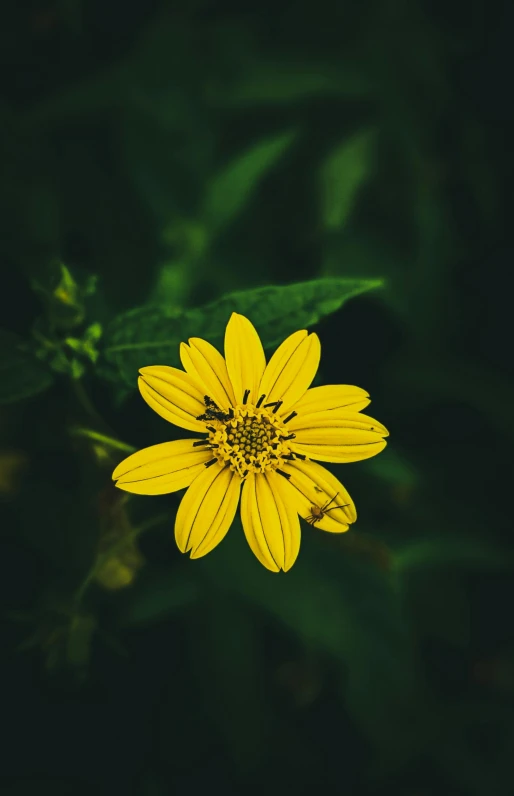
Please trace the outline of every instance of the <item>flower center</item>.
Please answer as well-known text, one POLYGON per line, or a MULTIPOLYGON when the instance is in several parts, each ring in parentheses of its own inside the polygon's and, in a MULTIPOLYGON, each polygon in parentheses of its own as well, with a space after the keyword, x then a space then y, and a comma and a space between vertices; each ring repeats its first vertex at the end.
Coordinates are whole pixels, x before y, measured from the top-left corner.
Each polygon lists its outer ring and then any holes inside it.
POLYGON ((295 458, 288 443, 296 436, 288 433, 284 422, 275 415, 280 403, 261 406, 262 400, 256 405, 245 403, 229 409, 228 414, 223 413, 209 397, 205 396, 206 413, 196 419, 206 420, 206 427, 209 434, 208 439, 194 444, 205 444, 212 449, 215 459, 207 462, 207 466, 216 462, 227 464, 244 479, 249 472, 262 473, 268 470, 280 470, 281 461, 295 458), (273 406, 276 411, 270 411, 273 406))

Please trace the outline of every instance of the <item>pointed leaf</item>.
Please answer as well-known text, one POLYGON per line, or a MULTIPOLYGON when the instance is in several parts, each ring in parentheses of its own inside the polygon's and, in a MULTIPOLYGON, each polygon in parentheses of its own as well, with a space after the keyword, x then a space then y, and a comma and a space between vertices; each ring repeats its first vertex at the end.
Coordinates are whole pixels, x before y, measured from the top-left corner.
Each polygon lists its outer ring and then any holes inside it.
POLYGON ((291 333, 299 329, 311 327, 323 317, 336 311, 350 298, 382 286, 381 279, 363 279, 329 278, 283 286, 268 286, 230 294, 199 309, 183 311, 166 307, 144 306, 119 315, 107 328, 104 339, 104 362, 99 372, 103 376, 114 381, 122 381, 135 389, 139 367, 154 364, 180 366, 179 344, 192 336, 202 337, 218 347, 222 345, 226 325, 233 311, 246 315, 255 325, 266 348, 273 348, 291 333))
POLYGON ((212 234, 218 233, 233 220, 236 215, 241 212, 262 179, 289 147, 293 141, 295 136, 293 132, 288 132, 259 142, 244 153, 235 158, 228 166, 212 179, 208 185, 204 205, 204 218, 207 226, 212 234))
POLYGON ((359 189, 370 176, 372 165, 374 135, 373 131, 364 131, 346 140, 329 155, 322 167, 320 176, 321 190, 321 211, 323 224, 327 230, 337 230, 342 228, 346 223, 353 209, 359 189))
POLYGON ((272 59, 266 60, 261 56, 253 65, 245 64, 245 68, 227 82, 215 81, 207 86, 209 104, 215 107, 241 108, 255 106, 294 103, 313 97, 364 97, 369 95, 373 89, 373 81, 365 73, 361 65, 351 58, 343 58, 339 55, 337 67, 324 62, 308 62, 297 60, 272 59))

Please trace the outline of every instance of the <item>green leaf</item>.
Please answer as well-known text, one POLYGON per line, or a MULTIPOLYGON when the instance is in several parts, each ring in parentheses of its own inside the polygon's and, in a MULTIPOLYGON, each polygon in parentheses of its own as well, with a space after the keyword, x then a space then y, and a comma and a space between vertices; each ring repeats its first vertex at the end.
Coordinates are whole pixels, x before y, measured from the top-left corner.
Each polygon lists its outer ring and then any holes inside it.
POLYGON ((263 104, 281 104, 305 100, 311 97, 341 96, 346 97, 361 97, 369 95, 373 87, 372 82, 363 72, 362 67, 348 60, 342 63, 339 58, 339 65, 335 68, 325 63, 308 63, 297 61, 270 60, 266 62, 260 57, 255 63, 239 71, 235 78, 227 82, 216 81, 207 86, 209 105, 236 108, 256 106, 263 104))
POLYGON ((391 553, 391 571, 410 617, 415 635, 442 639, 447 643, 464 647, 469 643, 471 622, 469 601, 464 585, 468 572, 500 571, 514 567, 514 558, 488 542, 467 534, 455 534, 415 540, 402 545, 391 553))
POLYGON ((120 380, 135 388, 138 369, 146 365, 155 364, 180 365, 178 344, 192 336, 202 337, 218 347, 222 344, 226 324, 233 310, 245 315, 254 323, 266 348, 272 348, 296 330, 313 326, 323 317, 336 311, 349 299, 382 286, 384 281, 377 279, 362 279, 330 278, 282 286, 268 286, 230 294, 201 308, 185 311, 164 307, 140 307, 119 315, 107 328, 104 339, 104 365, 99 369, 99 374, 114 381, 120 380))
POLYGON ((141 574, 130 590, 119 596, 118 607, 119 612, 118 621, 121 626, 139 626, 157 623, 178 612, 183 610, 199 599, 200 592, 197 580, 193 580, 193 574, 190 569, 171 571, 148 566, 141 574))
POLYGON ((403 577, 417 570, 435 567, 455 567, 461 570, 469 570, 489 568, 494 570, 499 569, 511 568, 514 564, 514 557, 478 538, 468 535, 455 535, 451 536, 436 536, 425 539, 417 539, 404 545, 393 553, 392 567, 399 577, 403 577))
POLYGON ((417 469, 407 457, 399 453, 397 449, 389 446, 378 456, 363 462, 363 471, 367 472, 389 484, 412 487, 418 484, 419 480, 419 473, 417 469))
POLYGON ((0 329, 0 404, 6 404, 39 394, 50 387, 53 382, 53 376, 46 366, 23 348, 23 341, 16 334, 0 329))
POLYGON ((211 179, 207 187, 204 203, 203 217, 209 230, 213 234, 217 234, 232 221, 237 214, 241 212, 262 179, 291 145, 295 137, 294 132, 287 132, 280 135, 261 141, 252 147, 243 154, 238 156, 223 170, 211 179))
POLYGON ((363 280, 347 278, 331 278, 291 284, 286 286, 267 286, 229 294, 199 310, 188 312, 189 317, 202 327, 202 334, 208 339, 215 336, 221 342, 228 321, 232 312, 235 311, 246 316, 255 324, 265 348, 274 347, 290 334, 299 329, 311 327, 324 317, 340 309, 346 301, 365 292, 381 287, 383 283, 381 279, 373 279, 363 280))
POLYGON ((361 132, 346 140, 333 151, 325 161, 321 169, 320 177, 321 193, 321 211, 323 224, 327 230, 338 230, 345 225, 353 209, 359 190, 370 175, 373 163, 373 145, 375 137, 374 131, 367 130, 361 132))
POLYGON ((397 751, 405 751, 405 743, 411 733, 421 698, 421 690, 410 651, 408 631, 403 619, 399 598, 387 574, 330 544, 318 544, 306 534, 302 541, 302 552, 293 569, 285 574, 268 573, 253 557, 246 544, 240 523, 235 522, 229 537, 217 550, 196 564, 217 588, 237 594, 271 615, 309 648, 329 654, 339 661, 345 674, 344 698, 348 708, 360 726, 385 753, 397 745, 397 751))

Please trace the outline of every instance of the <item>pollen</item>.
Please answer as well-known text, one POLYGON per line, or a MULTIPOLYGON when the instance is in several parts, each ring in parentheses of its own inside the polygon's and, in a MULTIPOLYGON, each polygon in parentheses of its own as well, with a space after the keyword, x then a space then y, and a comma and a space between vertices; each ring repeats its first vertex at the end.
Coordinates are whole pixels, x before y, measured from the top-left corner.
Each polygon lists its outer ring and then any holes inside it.
POLYGON ((293 458, 289 443, 295 434, 289 434, 283 422, 274 413, 271 407, 260 407, 247 403, 235 406, 227 415, 216 409, 210 399, 206 396, 207 411, 209 426, 206 427, 209 433, 206 443, 212 450, 213 454, 220 464, 227 465, 243 479, 251 472, 262 473, 268 470, 279 470, 284 461, 293 458))

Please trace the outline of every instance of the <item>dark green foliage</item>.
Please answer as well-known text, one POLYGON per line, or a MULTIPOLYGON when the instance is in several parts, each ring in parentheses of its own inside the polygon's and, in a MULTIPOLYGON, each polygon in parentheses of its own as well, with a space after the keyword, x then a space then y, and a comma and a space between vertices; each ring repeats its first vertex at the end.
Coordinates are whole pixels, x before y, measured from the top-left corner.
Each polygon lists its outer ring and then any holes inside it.
POLYGON ((371 562, 363 562, 340 547, 339 556, 334 555, 337 547, 327 542, 317 548, 306 533, 302 543, 302 556, 287 576, 273 577, 257 563, 245 545, 241 526, 236 522, 230 540, 221 546, 219 552, 201 563, 202 568, 221 590, 239 595, 252 604, 256 604, 303 641, 307 648, 334 656, 343 664, 345 671, 343 690, 350 710, 357 723, 381 745, 387 747, 402 744, 420 706, 416 701, 421 697, 413 664, 406 625, 402 618, 401 604, 390 577, 371 562), (396 731, 388 738, 392 725, 396 731))
POLYGON ((365 130, 346 140, 331 152, 325 161, 320 173, 321 213, 323 224, 326 230, 340 230, 349 219, 357 197, 357 192, 371 175, 374 136, 372 132, 365 130))
POLYGON ((0 329, 0 404, 10 404, 34 396, 48 389, 53 381, 52 373, 48 367, 27 350, 27 345, 16 334, 0 329))
POLYGON ((77 0, 4 4, 0 31, 0 509, 3 640, 2 715, 6 728, 0 789, 7 796, 82 794, 296 796, 513 796, 514 676, 512 507, 514 371, 512 353, 511 112, 512 6, 479 1, 464 6, 415 0, 307 3, 140 0, 106 3, 77 0), (246 544, 238 517, 221 546, 199 562, 177 552, 172 532, 181 494, 131 498, 112 486, 111 471, 133 449, 191 435, 153 414, 136 392, 138 368, 158 363, 180 367, 179 344, 191 337, 203 337, 222 350, 225 325, 234 310, 255 323, 269 355, 286 336, 302 327, 319 333, 323 349, 318 384, 357 383, 374 399, 368 412, 390 428, 390 444, 380 456, 354 465, 330 467, 357 502, 358 521, 346 535, 330 535, 303 523, 300 557, 290 573, 272 574, 259 565, 246 544))
POLYGON ((336 311, 350 298, 382 286, 381 280, 325 279, 285 286, 268 286, 247 291, 232 293, 202 308, 184 311, 160 306, 150 306, 133 309, 115 319, 106 331, 104 357, 111 367, 101 372, 109 378, 122 380, 125 384, 135 387, 139 368, 149 364, 180 365, 179 346, 190 337, 201 337, 222 349, 225 328, 232 312, 237 312, 249 317, 258 330, 265 348, 272 348, 296 330, 312 326, 324 316, 336 311))
POLYGON ((248 151, 237 157, 220 172, 214 176, 208 185, 204 201, 203 216, 207 228, 211 234, 218 234, 243 210, 248 198, 265 174, 284 153, 294 140, 294 136, 291 132, 283 134, 260 142, 248 151))

